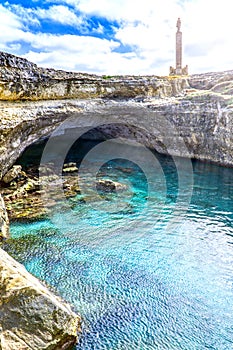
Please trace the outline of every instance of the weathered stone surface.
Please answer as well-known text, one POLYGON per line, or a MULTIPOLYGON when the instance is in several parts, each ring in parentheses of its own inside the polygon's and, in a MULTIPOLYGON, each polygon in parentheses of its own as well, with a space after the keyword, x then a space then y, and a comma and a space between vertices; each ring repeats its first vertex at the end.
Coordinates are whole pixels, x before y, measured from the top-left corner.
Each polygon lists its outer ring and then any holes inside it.
MULTIPOLYGON (((134 105, 149 108, 155 112, 151 122, 152 126, 151 130, 155 129, 159 117, 167 118, 179 131, 186 143, 190 154, 194 158, 213 161, 225 165, 233 165, 232 154, 232 115, 233 101, 232 97, 233 87, 233 72, 211 73, 194 75, 185 79, 174 77, 135 77, 130 76, 118 77, 103 77, 78 73, 72 73, 39 68, 26 60, 11 55, 3 54, 1 60, 0 72, 8 85, 15 89, 18 81, 22 82, 20 89, 20 93, 16 99, 24 99, 24 92, 29 93, 28 99, 35 99, 34 93, 37 99, 64 98, 70 100, 25 102, 16 103, 4 102, 0 103, 0 114, 1 118, 0 131, 0 178, 5 174, 25 148, 42 136, 47 135, 62 121, 69 117, 83 111, 102 107, 106 105, 111 113, 111 100, 100 101, 96 99, 88 100, 71 100, 69 98, 92 97, 119 97, 124 100, 135 96, 134 105), (69 89, 60 87, 69 81, 69 89), (47 91, 51 88, 53 93, 47 91)), ((137 135, 137 131, 128 126, 128 133, 135 132, 136 138, 144 137, 147 144, 162 152, 167 153, 161 148, 153 135, 137 135)), ((100 135, 111 136, 119 136, 121 132, 127 137, 127 131, 111 126, 102 128, 100 135)), ((129 109, 133 106, 132 100, 124 103, 125 109, 129 109)), ((122 102, 114 102, 114 107, 118 104, 122 102)), ((179 155, 178 149, 173 153, 179 155)), ((2 92, 6 91, 6 86, 2 92)))
POLYGON ((5 205, 4 201, 0 193, 0 240, 8 238, 9 234, 9 221, 8 216, 5 205))
MULTIPOLYGON (((222 86, 222 89, 219 89, 222 94, 226 94, 227 91, 224 91, 224 85, 230 84, 232 87, 233 79, 233 71, 224 71, 222 72, 212 72, 199 74, 195 74, 188 77, 188 82, 191 88, 194 88, 200 90, 210 90, 214 91, 214 89, 217 93, 217 88, 221 86, 222 86)), ((232 91, 231 90, 230 95, 232 95, 232 91)))
MULTIPOLYGON (((221 165, 229 166, 233 166, 233 111, 232 96, 223 96, 205 91, 202 95, 200 92, 188 95, 184 98, 179 98, 175 101, 165 102, 160 104, 151 102, 148 102, 148 107, 155 111, 156 114, 170 122, 174 127, 187 146, 188 153, 183 155, 184 156, 206 161, 214 162, 221 165)), ((171 154, 175 154, 179 156, 179 150, 176 150, 172 137, 170 141, 171 149, 171 154)))
POLYGON ((14 180, 15 179, 19 176, 22 170, 22 166, 18 165, 14 165, 5 175, 3 178, 3 182, 5 182, 7 184, 14 180))
POLYGON ((71 162, 69 163, 64 164, 63 169, 63 173, 70 173, 77 172, 78 170, 76 163, 71 162))
POLYGON ((36 350, 51 349, 68 349, 77 342, 77 335, 80 325, 80 319, 70 308, 67 304, 53 294, 35 278, 27 272, 25 268, 17 262, 0 248, 0 282, 1 286, 0 291, 0 349, 5 350, 26 350, 31 349, 36 350))
POLYGON ((56 127, 58 123, 62 121, 71 115, 80 112, 83 108, 83 103, 75 101, 71 102, 62 100, 63 101, 25 102, 18 103, 0 102, 0 116, 1 120, 0 125, 0 178, 12 167, 15 161, 26 147, 37 140, 41 137, 50 133, 56 127))
POLYGON ((104 179, 102 180, 98 180, 96 184, 96 186, 97 190, 105 192, 112 192, 126 190, 127 188, 128 187, 124 184, 114 181, 108 179, 104 179))
MULTIPOLYGON (((69 98, 94 98, 98 97, 123 98, 131 98, 139 96, 173 96, 173 91, 170 81, 165 78, 156 76, 139 77, 137 76, 101 76, 88 74, 67 72, 41 68, 26 60, 12 55, 0 52, 0 100, 6 100, 10 101, 21 100, 42 100, 69 98)), ((182 85, 184 78, 177 78, 178 85, 182 85)))

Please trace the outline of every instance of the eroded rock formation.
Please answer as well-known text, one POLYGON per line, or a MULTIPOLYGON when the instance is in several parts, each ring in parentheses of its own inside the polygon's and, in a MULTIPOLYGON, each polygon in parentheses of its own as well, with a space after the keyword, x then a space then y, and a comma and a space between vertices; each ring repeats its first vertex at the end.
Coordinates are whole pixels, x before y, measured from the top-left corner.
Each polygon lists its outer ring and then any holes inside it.
POLYGON ((32 349, 37 350, 50 349, 68 349, 77 342, 77 332, 80 327, 80 319, 76 314, 72 312, 71 308, 60 299, 53 294, 35 278, 30 274, 26 270, 22 265, 18 263, 0 248, 0 306, 1 310, 0 317, 0 348, 3 350, 26 350, 32 349))
MULTIPOLYGON (((232 146, 233 72, 199 74, 188 77, 159 77, 155 76, 145 77, 128 76, 116 77, 102 76, 66 72, 40 68, 24 59, 1 53, 0 58, 0 70, 2 91, 0 95, 1 100, 9 100, 0 104, 0 114, 1 118, 0 131, 0 178, 12 166, 17 158, 28 145, 45 135, 49 135, 54 128, 62 121, 73 115, 79 118, 83 111, 99 109, 99 105, 106 106, 111 115, 111 103, 115 107, 122 105, 123 99, 125 110, 129 110, 135 106, 155 111, 150 120, 152 128, 156 129, 159 119, 166 118, 178 131, 185 142, 189 151, 187 155, 198 159, 212 161, 225 165, 233 165, 232 146), (50 99, 61 99, 54 101, 47 101, 50 99), (25 100, 18 102, 10 102, 8 101, 25 100), (110 98, 121 98, 114 101, 110 98)), ((166 153, 167 151, 159 146, 154 132, 150 135, 145 135, 145 142, 160 151, 166 153)), ((106 135, 113 136, 122 133, 127 137, 127 130, 111 127, 102 128, 106 135)), ((179 150, 172 150, 172 138, 171 140, 170 154, 179 155, 179 150)), ((122 121, 127 124, 127 117, 122 121)), ((144 117, 137 115, 138 120, 144 117)), ((128 127, 132 133, 132 128, 128 127)))
POLYGON ((3 239, 7 239, 9 235, 9 224, 8 213, 7 213, 4 201, 0 193, 0 242, 3 239))
POLYGON ((157 96, 161 97, 174 95, 175 92, 180 91, 187 86, 187 79, 181 77, 175 80, 154 76, 141 77, 137 76, 100 76, 87 74, 67 72, 50 69, 39 68, 34 64, 24 59, 15 56, 0 52, 0 100, 6 100, 10 101, 21 100, 40 100, 80 98, 94 98, 98 97, 119 98, 132 98, 138 96, 157 96))

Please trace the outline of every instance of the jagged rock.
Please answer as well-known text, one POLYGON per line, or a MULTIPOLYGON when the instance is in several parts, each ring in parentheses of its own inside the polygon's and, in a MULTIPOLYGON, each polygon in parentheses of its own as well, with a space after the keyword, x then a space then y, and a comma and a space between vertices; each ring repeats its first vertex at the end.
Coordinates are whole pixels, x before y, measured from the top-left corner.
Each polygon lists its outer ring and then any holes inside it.
POLYGON ((78 170, 76 163, 72 162, 64 164, 63 169, 63 173, 70 173, 77 172, 78 170))
POLYGON ((104 180, 99 180, 96 182, 96 186, 97 190, 105 192, 113 192, 125 190, 127 189, 127 186, 118 182, 107 179, 102 179, 104 180))
POLYGON ((34 191, 38 191, 40 188, 39 181, 36 181, 32 179, 28 179, 24 186, 23 187, 23 191, 28 192, 34 191))
POLYGON ((37 100, 71 98, 94 98, 98 97, 123 98, 133 98, 139 96, 171 96, 175 93, 179 93, 186 78, 177 78, 175 84, 176 86, 174 90, 174 83, 164 77, 154 76, 138 77, 140 76, 116 76, 110 77, 79 73, 75 73, 41 68, 25 59, 6 53, 0 51, 0 100, 37 100))
POLYGON ((3 182, 5 182, 7 184, 16 179, 20 174, 22 170, 22 166, 20 165, 14 165, 6 174, 3 178, 3 182))
POLYGON ((0 350, 27 350, 31 349, 36 350, 68 349, 77 342, 77 333, 80 329, 80 317, 75 314, 62 300, 53 294, 33 276, 27 272, 25 268, 6 253, 0 248, 0 306, 1 310, 0 317, 0 350))
POLYGON ((70 163, 65 163, 63 166, 64 170, 65 168, 76 167, 76 163, 74 162, 68 162, 70 163))
POLYGON ((7 211, 5 205, 5 203, 0 193, 0 240, 5 239, 9 237, 9 221, 7 211))
MULTIPOLYGON (((67 99, 62 101, 16 102, 13 109, 11 103, 0 103, 0 115, 1 119, 0 130, 0 178, 5 174, 26 147, 40 138, 47 135, 62 121, 71 116, 78 116, 85 109, 89 110, 105 106, 109 109, 109 116, 111 116, 111 102, 116 110, 118 105, 120 114, 123 106, 130 111, 135 105, 155 110, 154 117, 147 122, 152 126, 150 135, 143 135, 131 126, 127 126, 127 130, 111 125, 100 128, 92 136, 93 140, 98 135, 99 139, 108 137, 135 134, 136 140, 146 142, 148 146, 156 149, 160 152, 165 153, 167 152, 158 145, 157 139, 153 133, 159 118, 165 117, 177 128, 184 140, 190 153, 194 158, 210 160, 225 165, 233 165, 232 150, 232 120, 231 116, 233 107, 232 98, 233 72, 211 73, 190 76, 186 78, 149 76, 145 77, 130 76, 104 77, 85 74, 42 69, 27 61, 4 54, 1 62, 0 75, 4 75, 5 84, 3 88, 3 95, 8 83, 14 88, 16 81, 22 81, 22 93, 15 99, 23 99, 24 90, 29 94, 28 99, 34 99, 34 93, 37 99, 62 98, 67 99), (87 101, 69 100, 69 98, 119 97, 123 99, 140 97, 140 101, 133 106, 132 101, 114 102, 110 100, 97 100, 87 101), (60 88, 62 84, 68 84, 69 88, 60 88), (50 88, 56 96, 48 92, 50 88)), ((136 120, 140 121, 144 112, 141 107, 141 112, 135 115, 136 120)), ((124 119, 118 118, 123 123, 128 123, 126 113, 124 119)), ((176 149, 174 154, 179 155, 176 149)), ((107 124, 105 118, 102 122, 107 124)), ((189 156, 188 152, 185 156, 189 156)))

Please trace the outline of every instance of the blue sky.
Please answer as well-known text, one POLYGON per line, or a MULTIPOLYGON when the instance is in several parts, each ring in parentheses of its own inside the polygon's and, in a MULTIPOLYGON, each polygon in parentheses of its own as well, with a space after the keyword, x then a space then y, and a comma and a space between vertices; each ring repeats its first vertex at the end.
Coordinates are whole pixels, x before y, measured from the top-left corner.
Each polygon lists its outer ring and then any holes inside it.
POLYGON ((232 35, 233 27, 231 4, 230 0, 222 0, 221 3, 208 0, 145 0, 141 1, 133 0, 21 0, 0 1, 0 31, 1 35, 0 50, 25 57, 41 66, 100 74, 144 74, 167 75, 169 71, 169 66, 175 64, 175 35, 177 18, 181 16, 183 37, 183 65, 188 64, 190 73, 195 73, 233 69, 232 35))

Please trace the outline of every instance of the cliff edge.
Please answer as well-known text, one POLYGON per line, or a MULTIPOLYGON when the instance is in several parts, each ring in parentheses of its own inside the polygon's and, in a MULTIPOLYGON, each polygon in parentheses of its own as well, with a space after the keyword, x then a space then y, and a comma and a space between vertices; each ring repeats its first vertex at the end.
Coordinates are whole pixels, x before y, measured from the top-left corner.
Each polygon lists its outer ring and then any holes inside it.
POLYGON ((58 70, 41 68, 25 59, 2 52, 0 52, 0 100, 10 101, 25 100, 29 101, 42 100, 61 99, 110 98, 134 98, 138 96, 155 96, 162 97, 175 95, 187 87, 187 80, 185 77, 171 78, 152 76, 141 77, 139 76, 101 76, 90 74, 67 72, 58 70))

